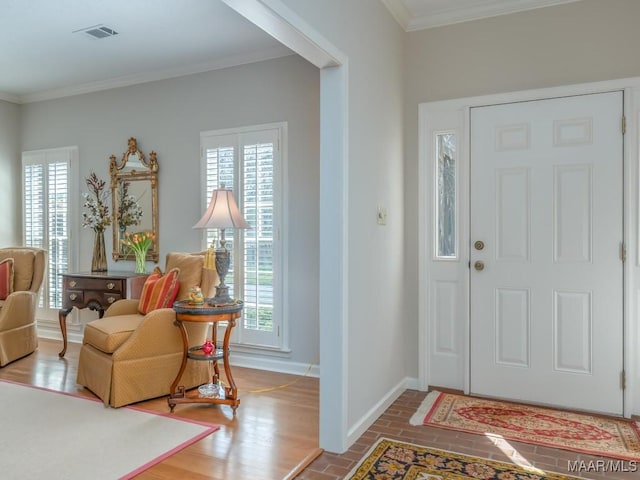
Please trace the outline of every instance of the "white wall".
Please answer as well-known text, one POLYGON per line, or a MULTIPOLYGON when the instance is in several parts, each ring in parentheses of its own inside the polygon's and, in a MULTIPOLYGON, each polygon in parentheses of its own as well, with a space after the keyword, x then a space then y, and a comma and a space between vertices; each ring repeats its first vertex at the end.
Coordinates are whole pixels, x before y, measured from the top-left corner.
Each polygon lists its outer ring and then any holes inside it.
MULTIPOLYGON (((142 152, 157 151, 159 167, 159 226, 161 267, 168 251, 196 251, 201 249, 201 232, 192 228, 202 214, 201 197, 199 135, 201 131, 281 121, 288 121, 288 176, 289 200, 287 215, 290 235, 288 257, 288 291, 292 356, 282 359, 306 366, 314 360, 318 351, 319 207, 319 71, 298 56, 289 57, 167 80, 65 98, 22 105, 22 151, 73 145, 79 146, 81 183, 91 170, 105 180, 109 178, 109 155, 114 154, 119 158, 127 147, 127 139, 134 135, 142 152)), ((81 229, 79 247, 80 270, 88 270, 91 262, 93 233, 88 229, 81 229)), ((110 261, 109 268, 133 269, 133 263, 110 261)), ((108 257, 112 249, 110 230, 106 237, 108 257)), ((87 191, 83 182, 78 190, 87 191)))
POLYGON ((22 203, 21 191, 20 187, 21 181, 20 132, 19 126, 20 116, 20 107, 15 104, 0 100, 0 205, 2 209, 2 222, 0 222, 0 247, 20 245, 22 224, 20 214, 22 203))
MULTIPOLYGON (((336 449, 347 447, 405 387, 405 330, 407 323, 404 313, 404 291, 403 242, 404 220, 403 189, 403 32, 381 2, 366 0, 341 1, 287 0, 285 4, 349 58, 345 64, 347 80, 347 119, 348 166, 346 190, 348 246, 343 254, 346 262, 345 309, 347 352, 343 372, 322 372, 323 378, 327 375, 342 379, 334 394, 345 399, 346 445, 324 444, 324 429, 328 421, 335 422, 321 407, 321 447, 336 449), (379 226, 376 222, 377 206, 385 207, 388 213, 387 226, 379 226), (344 384, 346 392, 339 391, 344 384)), ((333 186, 332 178, 323 176, 321 181, 333 186)), ((339 349, 344 338, 336 338, 335 348, 339 349)), ((331 265, 332 258, 321 258, 321 262, 331 265)), ((343 195, 338 187, 334 194, 343 195)))
POLYGON ((636 23, 640 17, 640 3, 635 0, 585 0, 578 2, 515 14, 409 33, 406 42, 405 144, 406 148, 405 183, 405 221, 407 292, 408 300, 406 340, 408 375, 416 376, 418 367, 418 327, 415 321, 418 315, 418 105, 423 102, 483 95, 640 76, 640 58, 637 53, 640 36, 636 23))

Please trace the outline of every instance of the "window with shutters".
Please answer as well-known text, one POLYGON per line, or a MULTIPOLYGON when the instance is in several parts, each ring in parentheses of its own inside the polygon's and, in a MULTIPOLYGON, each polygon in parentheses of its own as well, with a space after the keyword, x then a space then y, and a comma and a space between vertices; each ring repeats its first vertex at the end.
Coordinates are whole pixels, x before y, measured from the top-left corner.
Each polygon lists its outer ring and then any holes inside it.
POLYGON ((62 302, 62 279, 60 274, 67 272, 72 268, 72 256, 71 231, 75 224, 76 202, 72 187, 73 181, 76 177, 78 151, 76 146, 55 149, 23 152, 22 157, 23 221, 23 243, 27 246, 38 247, 47 250, 47 272, 39 298, 39 307, 42 311, 38 318, 55 318, 62 302))
MULTIPOLYGON (((201 138, 204 180, 202 202, 202 212, 207 206, 213 190, 222 186, 232 189, 240 209, 250 226, 247 230, 226 231, 227 246, 232 252, 232 264, 225 282, 230 288, 230 296, 244 301, 243 317, 234 335, 234 342, 239 344, 283 349, 284 323, 282 276, 282 246, 284 239, 282 228, 283 188, 283 147, 286 134, 286 123, 280 123, 230 130, 203 132, 201 138)), ((219 230, 211 229, 206 232, 206 246, 217 245, 219 230)))

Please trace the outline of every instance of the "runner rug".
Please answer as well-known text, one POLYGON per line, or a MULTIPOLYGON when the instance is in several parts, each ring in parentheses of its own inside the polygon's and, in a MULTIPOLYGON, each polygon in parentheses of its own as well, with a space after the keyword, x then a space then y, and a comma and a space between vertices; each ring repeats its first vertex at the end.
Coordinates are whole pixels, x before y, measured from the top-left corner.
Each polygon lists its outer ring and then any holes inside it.
POLYGON ((187 446, 217 430, 217 426, 189 421, 176 416, 165 415, 130 407, 118 408, 106 408, 102 402, 88 398, 0 380, 0 477, 8 479, 52 479, 69 480, 89 478, 99 480, 129 479, 187 446))
POLYGON ((551 409, 445 393, 435 391, 429 393, 420 407, 409 422, 414 425, 426 425, 486 435, 498 436, 507 439, 583 453, 625 460, 640 460, 640 425, 636 422, 551 409))
POLYGON ((579 478, 557 473, 546 472, 531 466, 517 466, 512 464, 465 455, 392 440, 385 438, 380 438, 352 471, 345 477, 350 480, 376 479, 393 480, 442 480, 446 479, 465 480, 572 480, 579 478))

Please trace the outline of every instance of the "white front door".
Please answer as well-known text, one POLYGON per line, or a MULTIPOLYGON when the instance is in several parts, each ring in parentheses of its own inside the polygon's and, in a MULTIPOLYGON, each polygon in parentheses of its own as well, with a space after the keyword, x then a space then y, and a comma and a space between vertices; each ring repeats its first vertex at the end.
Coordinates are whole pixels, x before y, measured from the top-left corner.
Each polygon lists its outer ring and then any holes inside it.
POLYGON ((623 269, 621 257, 621 244, 623 237, 623 138, 622 134, 623 94, 618 91, 605 93, 472 108, 470 122, 470 347, 470 392, 474 394, 620 415, 624 412, 621 376, 623 365, 623 269))

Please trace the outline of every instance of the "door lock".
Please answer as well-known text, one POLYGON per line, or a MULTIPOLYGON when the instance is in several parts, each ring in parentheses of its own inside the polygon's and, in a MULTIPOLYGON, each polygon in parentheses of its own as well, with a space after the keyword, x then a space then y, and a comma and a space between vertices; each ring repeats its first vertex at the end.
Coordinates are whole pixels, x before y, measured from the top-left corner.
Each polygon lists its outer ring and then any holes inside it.
POLYGON ((480 271, 484 270, 485 267, 484 262, 480 261, 476 261, 474 264, 474 266, 475 270, 480 271))
POLYGON ((484 249, 485 245, 483 241, 477 240, 474 244, 475 249, 480 251, 484 249))

